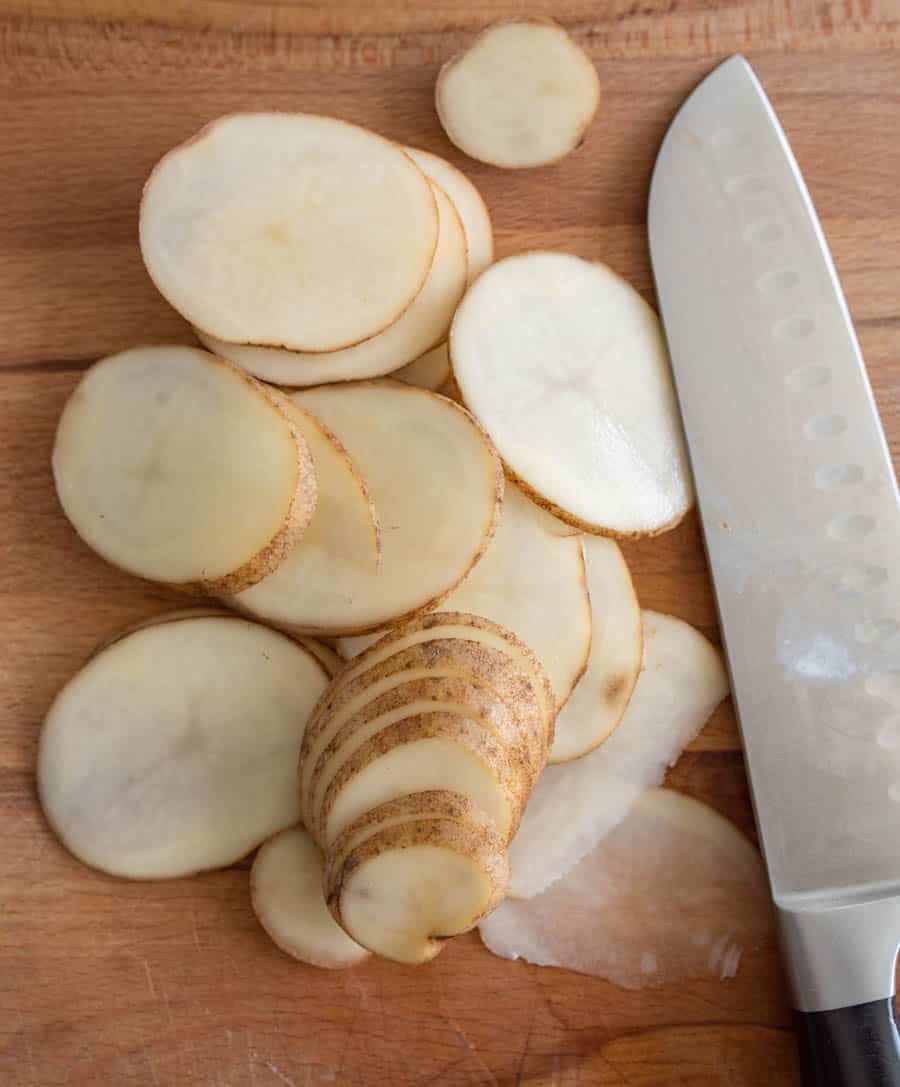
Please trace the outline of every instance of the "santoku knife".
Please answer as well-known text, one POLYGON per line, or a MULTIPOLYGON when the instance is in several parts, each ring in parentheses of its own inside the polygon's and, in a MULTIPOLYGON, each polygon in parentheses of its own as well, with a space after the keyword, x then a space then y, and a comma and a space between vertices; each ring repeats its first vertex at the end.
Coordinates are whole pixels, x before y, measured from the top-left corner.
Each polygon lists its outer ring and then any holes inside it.
POLYGON ((687 437, 755 808, 795 1004, 804 1079, 810 1085, 900 1085, 900 1049, 894 1003, 895 962, 900 934, 900 501, 892 465, 853 327, 823 234, 795 159, 761 86, 744 58, 733 57, 714 71, 687 99, 665 136, 653 174, 648 215, 652 264, 687 437))

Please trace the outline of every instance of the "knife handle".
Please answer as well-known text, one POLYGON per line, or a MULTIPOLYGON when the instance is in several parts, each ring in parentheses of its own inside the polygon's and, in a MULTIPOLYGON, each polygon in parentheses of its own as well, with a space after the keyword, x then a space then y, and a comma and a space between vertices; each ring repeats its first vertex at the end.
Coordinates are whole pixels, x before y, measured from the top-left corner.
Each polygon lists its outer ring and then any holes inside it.
POLYGON ((799 1044, 801 1070, 804 1087, 900 1087, 900 1038, 894 996, 884 999, 831 1010, 811 1012, 795 1012, 795 1028, 799 1044))

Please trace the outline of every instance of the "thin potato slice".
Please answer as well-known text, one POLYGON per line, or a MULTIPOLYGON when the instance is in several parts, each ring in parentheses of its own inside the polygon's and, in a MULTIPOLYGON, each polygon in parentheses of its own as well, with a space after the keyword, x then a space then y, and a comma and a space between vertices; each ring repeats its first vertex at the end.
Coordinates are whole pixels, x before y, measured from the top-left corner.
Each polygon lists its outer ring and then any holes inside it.
POLYGON ((236 616, 164 620, 126 635, 97 653, 59 694, 47 716, 40 738, 37 775, 41 802, 48 821, 68 850, 85 863, 115 875, 139 879, 170 878, 232 864, 274 833, 299 821, 295 768, 305 720, 329 679, 315 658, 286 636, 236 616))
POLYGON ((228 343, 197 329, 197 335, 209 348, 262 379, 286 386, 303 387, 329 382, 356 380, 384 375, 413 361, 446 338, 454 312, 464 292, 467 280, 466 240, 458 214, 448 198, 438 187, 433 186, 440 219, 440 235, 433 263, 423 287, 401 316, 377 335, 337 352, 306 354, 279 348, 228 343))
POLYGON ((450 140, 466 154, 488 164, 513 169, 542 166, 559 160, 578 146, 599 105, 599 83, 594 65, 561 26, 549 20, 533 18, 495 24, 482 32, 466 50, 449 61, 440 72, 435 95, 437 114, 450 140))
POLYGON ((627 989, 672 985, 710 976, 723 980, 736 976, 743 953, 772 939, 772 909, 764 867, 758 850, 728 821, 706 805, 667 789, 647 788, 623 821, 559 882, 529 901, 510 899, 480 925, 481 938, 493 953, 601 977, 627 989))
POLYGON ((632 695, 642 665, 643 639, 641 612, 627 565, 616 541, 599 537, 585 537, 584 544, 588 584, 593 612, 593 637, 587 669, 557 718, 553 745, 549 758, 550 764, 565 762, 585 755, 605 741, 621 721, 632 695))
POLYGON ((141 201, 140 244, 145 265, 159 291, 192 325, 226 342, 279 346, 310 352, 335 351, 373 336, 397 320, 420 291, 433 262, 440 229, 433 191, 420 169, 393 143, 347 122, 309 114, 249 113, 221 117, 162 158, 149 177, 141 201))
POLYGON ((512 874, 511 895, 530 899, 566 874, 623 819, 645 788, 659 783, 729 690, 720 653, 698 631, 679 619, 646 610, 642 613, 645 650, 644 664, 623 721, 603 745, 585 757, 560 765, 547 767, 535 787, 510 852, 512 874))
MULTIPOLYGON (((547 528, 545 514, 514 485, 506 484, 503 517, 487 552, 469 575, 441 604, 439 611, 464 612, 487 618, 520 637, 543 664, 554 690, 557 706, 565 704, 586 668, 592 639, 591 599, 588 592, 581 541, 576 536, 563 536, 547 528)), ((364 637, 339 640, 338 650, 350 659, 377 640, 377 634, 364 637)))
POLYGON ((296 640, 311 653, 324 668, 329 677, 333 678, 344 666, 344 661, 331 647, 316 639, 300 636, 296 640))
POLYGON ((402 368, 394 372, 392 376, 396 379, 408 384, 434 391, 440 391, 445 384, 450 375, 449 353, 447 344, 443 343, 402 368))
POLYGON ((352 940, 336 922, 326 906, 323 889, 323 866, 321 853, 311 838, 299 826, 281 832, 263 845, 255 858, 250 875, 251 903, 258 920, 272 940, 286 954, 310 965, 327 969, 342 969, 356 965, 369 957, 370 953, 352 940))
POLYGON ((309 585, 305 579, 293 577, 291 564, 280 577, 259 586, 257 592, 244 596, 240 604, 255 616, 286 629, 325 635, 360 633, 428 609, 455 587, 479 559, 493 534, 503 492, 502 472, 490 442, 465 410, 436 394, 393 382, 318 387, 293 394, 296 401, 323 421, 337 435, 366 480, 383 527, 381 570, 346 565, 328 576, 328 584, 309 585), (309 600, 323 600, 327 593, 329 604, 313 613, 309 600))
POLYGON ((487 429, 508 469, 534 498, 561 519, 591 533, 622 536, 654 535, 672 528, 682 519, 693 501, 691 478, 665 343, 658 316, 632 287, 606 267, 567 254, 544 252, 509 257, 488 269, 467 293, 454 318, 450 341, 451 364, 465 403, 487 429))
POLYGON ((185 589, 217 593, 243 590, 272 572, 300 539, 314 514, 317 496, 314 466, 304 439, 290 417, 265 388, 228 363, 194 347, 138 347, 99 361, 86 372, 67 402, 58 425, 53 453, 54 480, 62 508, 83 540, 107 561, 139 576, 185 589))

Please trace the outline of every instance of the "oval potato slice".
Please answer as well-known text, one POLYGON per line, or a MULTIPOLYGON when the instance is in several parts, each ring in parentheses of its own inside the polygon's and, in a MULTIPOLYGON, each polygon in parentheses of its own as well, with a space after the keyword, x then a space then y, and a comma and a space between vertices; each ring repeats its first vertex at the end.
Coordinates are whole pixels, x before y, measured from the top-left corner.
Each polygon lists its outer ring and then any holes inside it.
POLYGON ((273 833, 299 821, 295 768, 305 720, 329 681, 320 664, 306 650, 282 634, 236 616, 161 621, 124 636, 96 654, 58 695, 46 718, 40 737, 37 773, 39 795, 47 820, 67 849, 86 864, 111 874, 138 879, 170 878, 232 864, 273 833))
POLYGON ((450 60, 441 70, 436 87, 435 101, 439 119, 450 141, 473 158, 492 165, 512 169, 535 167, 556 162, 581 144, 587 128, 596 113, 600 92, 597 74, 592 62, 561 26, 547 19, 534 18, 496 23, 483 31, 466 50, 450 60))
POLYGON ((140 212, 140 247, 147 270, 160 292, 192 325, 223 341, 276 346, 311 352, 335 351, 372 337, 397 320, 420 291, 433 262, 439 230, 435 198, 425 176, 400 147, 364 129, 332 118, 296 113, 244 113, 221 117, 160 159, 145 185, 140 212))
POLYGON ((658 316, 632 287, 606 267, 564 253, 536 252, 507 258, 491 266, 468 291, 455 316, 450 337, 451 367, 465 403, 486 428, 510 472, 531 496, 558 517, 590 533, 621 536, 655 535, 673 528, 693 503, 692 483, 665 342, 658 316))
POLYGON ((233 344, 196 329, 199 338, 211 349, 262 379, 286 386, 301 387, 330 382, 356 380, 384 375, 413 361, 446 338, 453 315, 466 287, 467 277, 466 241, 461 221, 450 200, 437 186, 432 186, 439 213, 440 234, 433 264, 422 288, 401 316, 377 335, 337 352, 304 354, 281 348, 233 344))
POLYGON ((239 591, 261 580, 281 563, 309 525, 316 507, 317 491, 313 462, 301 433, 287 413, 264 387, 229 363, 194 347, 138 347, 98 361, 86 372, 68 400, 59 421, 53 453, 53 470, 57 493, 66 515, 84 541, 107 561, 131 573, 183 589, 215 593, 239 591))
POLYGON ((440 391, 450 376, 449 350, 447 344, 443 343, 407 365, 394 372, 392 376, 396 379, 408 384, 434 391, 440 391))

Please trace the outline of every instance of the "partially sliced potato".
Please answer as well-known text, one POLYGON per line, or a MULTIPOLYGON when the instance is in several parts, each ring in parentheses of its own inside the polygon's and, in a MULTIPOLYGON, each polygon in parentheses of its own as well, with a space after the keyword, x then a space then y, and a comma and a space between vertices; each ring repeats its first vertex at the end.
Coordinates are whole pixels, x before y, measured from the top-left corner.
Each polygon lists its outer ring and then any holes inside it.
POLYGON ((698 631, 679 619, 646 610, 642 613, 645 651, 644 665, 622 722, 603 745, 585 757, 561 765, 547 767, 533 791, 510 852, 512 873, 511 894, 530 899, 567 873, 622 820, 647 786, 661 784, 665 774, 729 690, 721 655, 698 631))
POLYGON ((709 976, 723 980, 736 976, 743 953, 759 946, 772 937, 772 909, 764 867, 759 852, 732 824, 706 805, 667 789, 650 788, 641 795, 623 822, 568 874, 542 894, 527 901, 510 899, 480 925, 482 939, 493 953, 597 976, 629 989, 675 984, 709 976))
POLYGON ((492 226, 488 210, 478 190, 465 174, 444 159, 430 152, 407 147, 407 152, 428 177, 444 191, 454 205, 461 219, 466 238, 468 257, 468 284, 472 283, 493 261, 494 247, 492 226))
POLYGON ((382 525, 382 563, 377 574, 369 567, 345 565, 328 574, 328 584, 311 585, 292 576, 291 565, 277 582, 259 586, 259 591, 242 599, 242 606, 256 616, 285 629, 327 635, 361 633, 430 608, 457 585, 479 559, 493 535, 503 493, 502 472, 490 441, 464 410, 436 394, 392 381, 320 387, 293 394, 298 403, 321 419, 346 448, 366 480, 382 525), (309 600, 324 600, 327 594, 328 606, 313 614, 309 600))
POLYGON ((423 173, 399 147, 373 133, 343 121, 309 114, 247 113, 221 117, 160 159, 147 181, 141 202, 140 243, 145 266, 160 292, 193 326, 227 342, 281 346, 309 352, 335 351, 373 336, 397 320, 420 291, 431 267, 438 239, 438 217, 433 191, 423 173))
POLYGON ((401 963, 418 964, 434 958, 448 938, 471 929, 502 900, 509 876, 502 840, 485 828, 455 819, 423 819, 390 827, 373 835, 348 854, 326 889, 329 909, 352 938, 375 953, 401 963))
POLYGON ((547 19, 532 18, 498 23, 484 30, 465 51, 450 60, 440 71, 435 96, 437 113, 449 139, 466 154, 485 163, 512 169, 542 166, 559 160, 578 146, 598 107, 600 91, 596 69, 583 51, 559 25, 547 19))
MULTIPOLYGON (((564 705, 587 667, 592 635, 591 601, 585 574, 585 565, 580 538, 567 537, 548 530, 543 513, 514 485, 506 484, 503 517, 492 542, 481 561, 440 606, 440 611, 465 612, 487 618, 520 637, 542 662, 553 687, 558 707, 564 705)), ((377 634, 338 641, 338 649, 345 657, 353 657, 377 640, 377 634)))
POLYGON ((232 864, 273 833, 299 821, 295 766, 305 721, 329 679, 319 663, 304 648, 282 634, 236 616, 163 620, 120 638, 96 654, 59 694, 46 718, 40 738, 37 774, 40 799, 49 823, 68 850, 85 863, 112 874, 139 879, 169 878, 232 864))
POLYGON ((606 267, 565 253, 535 252, 507 258, 490 267, 468 291, 455 316, 450 337, 451 365, 465 403, 486 427, 506 465, 531 496, 558 517, 587 532, 621 536, 654 535, 676 526, 693 502, 692 483, 664 338, 658 316, 632 287, 606 267))
POLYGON ((261 378, 281 385, 298 387, 381 376, 411 362, 445 339, 455 310, 464 292, 467 280, 466 240, 458 214, 448 198, 438 187, 433 186, 440 219, 440 235, 434 260, 424 285, 403 314, 377 335, 337 352, 319 353, 301 353, 272 347, 232 344, 197 329, 197 336, 212 350, 261 378))
POLYGON ((440 391, 445 384, 450 375, 449 351, 446 343, 443 343, 392 374, 394 378, 408 384, 434 391, 440 391))
POLYGON ((281 832, 264 844, 256 855, 250 874, 251 902, 255 914, 272 941, 285 953, 307 964, 326 969, 343 969, 364 961, 370 953, 352 940, 336 922, 326 906, 323 889, 323 867, 322 856, 316 844, 301 828, 295 827, 281 832))
POLYGON ((99 361, 86 372, 65 405, 57 430, 53 454, 53 470, 57 493, 66 515, 85 542, 109 562, 141 577, 187 589, 212 593, 241 591, 274 571, 302 536, 315 511, 317 494, 315 471, 306 443, 290 416, 264 387, 230 364, 194 347, 138 347, 99 361))
POLYGON ((549 758, 550 764, 565 762, 585 755, 607 739, 625 714, 641 669, 643 653, 643 637, 641 612, 628 568, 620 549, 613 540, 588 536, 583 540, 593 617, 593 633, 591 651, 586 670, 557 718, 553 745, 549 758))

